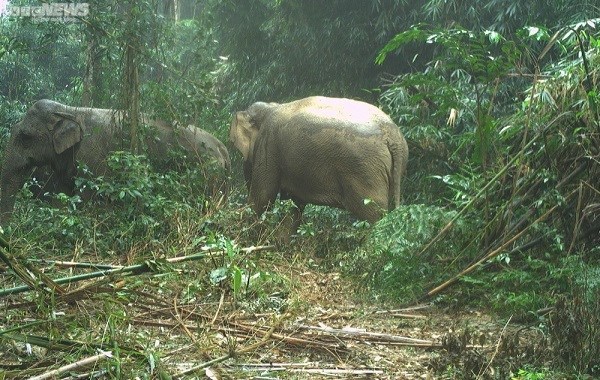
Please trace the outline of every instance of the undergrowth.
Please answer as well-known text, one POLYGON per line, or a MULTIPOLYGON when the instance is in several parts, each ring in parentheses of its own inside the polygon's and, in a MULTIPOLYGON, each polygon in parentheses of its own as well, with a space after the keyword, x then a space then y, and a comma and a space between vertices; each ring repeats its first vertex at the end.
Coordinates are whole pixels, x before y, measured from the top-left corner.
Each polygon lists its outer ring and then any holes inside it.
POLYGON ((584 277, 578 280, 578 284, 573 287, 571 293, 560 296, 549 319, 549 336, 552 343, 553 355, 556 361, 566 370, 600 377, 600 347, 598 343, 600 339, 600 298, 598 290, 600 285, 600 268, 587 271, 583 271, 584 277))
POLYGON ((366 280, 374 291, 386 299, 394 299, 402 303, 413 302, 421 298, 430 287, 463 268, 473 257, 473 248, 470 239, 469 228, 474 226, 461 219, 457 220, 449 236, 430 247, 428 251, 421 254, 422 249, 454 217, 455 213, 435 206, 420 205, 416 204, 398 207, 375 225, 363 245, 357 249, 350 266, 355 273, 366 280))

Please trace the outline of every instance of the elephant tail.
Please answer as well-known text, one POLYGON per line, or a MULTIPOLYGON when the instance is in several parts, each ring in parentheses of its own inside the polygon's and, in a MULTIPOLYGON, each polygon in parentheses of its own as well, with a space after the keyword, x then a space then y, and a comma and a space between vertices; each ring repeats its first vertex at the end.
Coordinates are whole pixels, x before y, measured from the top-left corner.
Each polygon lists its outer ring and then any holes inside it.
POLYGON ((398 130, 398 134, 393 139, 389 139, 387 144, 392 158, 391 177, 389 182, 388 211, 392 210, 399 206, 401 201, 401 191, 402 179, 405 173, 408 159, 408 147, 406 141, 400 132, 398 130))

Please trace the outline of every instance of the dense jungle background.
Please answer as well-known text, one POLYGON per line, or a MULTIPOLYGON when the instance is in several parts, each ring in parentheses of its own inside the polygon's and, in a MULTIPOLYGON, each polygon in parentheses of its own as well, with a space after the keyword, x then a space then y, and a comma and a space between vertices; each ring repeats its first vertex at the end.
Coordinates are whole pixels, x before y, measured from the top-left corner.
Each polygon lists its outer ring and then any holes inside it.
MULTIPOLYGON (((139 148, 114 153, 110 158, 112 178, 80 178, 77 186, 96 189, 92 201, 57 193, 34 198, 31 182, 22 188, 12 220, 1 227, 0 296, 0 378, 209 378, 302 379, 306 378, 467 379, 588 379, 600 377, 600 121, 598 89, 600 78, 600 3, 589 0, 519 1, 395 0, 88 0, 89 14, 74 20, 47 20, 3 14, 0 0, 0 150, 6 145, 13 127, 36 100, 47 98, 71 105, 144 111, 154 117, 199 126, 226 143, 232 159, 229 193, 211 191, 206 169, 192 165, 157 171, 139 148), (276 244, 283 215, 294 205, 281 201, 259 219, 247 207, 241 154, 227 141, 231 115, 256 101, 285 102, 312 95, 354 98, 378 105, 392 117, 406 137, 411 151, 401 206, 374 225, 356 220, 346 212, 326 207, 308 206, 301 226, 290 244, 276 244)), ((12 8, 39 4, 32 1, 11 0, 12 8)))

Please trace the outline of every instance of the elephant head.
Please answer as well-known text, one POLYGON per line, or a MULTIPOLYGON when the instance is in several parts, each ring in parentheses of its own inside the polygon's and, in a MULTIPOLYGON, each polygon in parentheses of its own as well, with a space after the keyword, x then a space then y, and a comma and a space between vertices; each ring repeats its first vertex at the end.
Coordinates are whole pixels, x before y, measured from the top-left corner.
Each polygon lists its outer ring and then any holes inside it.
POLYGON ((262 124, 265 117, 268 115, 269 111, 278 105, 277 103, 272 103, 256 102, 244 111, 235 112, 230 128, 230 140, 243 156, 244 165, 243 169, 247 187, 249 188, 252 175, 252 167, 254 159, 254 146, 262 124))
POLYGON ((397 206, 400 200, 400 182, 405 170, 408 157, 408 148, 405 140, 399 129, 387 115, 373 105, 353 100, 315 96, 283 104, 258 102, 234 115, 230 128, 230 139, 244 157, 244 173, 249 193, 248 200, 256 214, 262 214, 279 193, 281 198, 293 200, 297 207, 292 225, 293 230, 297 227, 304 206, 309 203, 336 207, 348 210, 361 219, 374 223, 387 211, 397 206))
MULTIPOLYGON (((0 177, 0 222, 6 222, 10 217, 14 206, 15 196, 35 166, 37 173, 51 172, 50 191, 72 194, 75 187, 75 178, 77 174, 77 161, 83 163, 95 176, 111 175, 106 160, 112 151, 123 149, 124 134, 123 121, 126 115, 124 111, 94 108, 72 107, 49 100, 40 100, 30 107, 22 121, 13 127, 11 137, 5 149, 4 162, 0 177)), ((175 150, 182 150, 183 155, 176 155, 177 159, 185 159, 195 164, 203 165, 213 161, 227 172, 230 166, 229 156, 226 148, 218 139, 202 129, 190 126, 184 128, 172 123, 152 119, 141 113, 140 118, 144 124, 152 129, 152 133, 144 135, 148 155, 152 162, 158 164, 161 160, 168 159, 175 150)), ((227 189, 221 175, 219 188, 227 189)))
POLYGON ((9 218, 13 208, 16 194, 23 185, 33 167, 50 165, 56 172, 57 176, 66 176, 75 170, 74 156, 83 136, 83 119, 55 106, 58 104, 50 101, 39 101, 30 108, 22 121, 12 127, 10 139, 6 147, 0 179, 0 221, 4 222, 9 218))

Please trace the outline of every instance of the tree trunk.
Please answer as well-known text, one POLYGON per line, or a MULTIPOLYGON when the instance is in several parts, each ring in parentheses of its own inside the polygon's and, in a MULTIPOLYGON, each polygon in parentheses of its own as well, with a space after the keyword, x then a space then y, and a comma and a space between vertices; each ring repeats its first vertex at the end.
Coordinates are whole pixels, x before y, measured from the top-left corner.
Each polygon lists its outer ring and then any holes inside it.
POLYGON ((93 36, 89 35, 88 39, 88 43, 86 51, 86 66, 83 80, 82 101, 81 106, 86 107, 90 107, 93 105, 93 101, 92 97, 95 90, 94 87, 94 80, 96 60, 94 59, 96 54, 97 46, 96 40, 93 36))
POLYGON ((127 117, 130 129, 130 148, 133 153, 137 153, 138 147, 138 131, 140 110, 139 99, 139 75, 137 53, 134 46, 128 44, 126 48, 125 57, 125 71, 126 75, 125 86, 127 117))
MULTIPOLYGON (((140 85, 139 76, 139 52, 141 49, 140 35, 141 31, 133 27, 126 32, 124 59, 124 68, 123 66, 124 78, 123 83, 124 87, 123 91, 125 108, 127 112, 125 119, 126 125, 129 125, 130 149, 134 154, 138 152, 138 132, 140 109, 139 89, 140 85)), ((140 11, 137 2, 131 2, 130 7, 128 25, 136 25, 136 18, 140 11)))
POLYGON ((164 0, 164 3, 162 3, 161 12, 165 18, 174 20, 176 22, 180 20, 181 14, 181 0, 164 0))
POLYGON ((176 22, 178 22, 180 18, 180 1, 178 0, 173 0, 173 20, 176 22))

